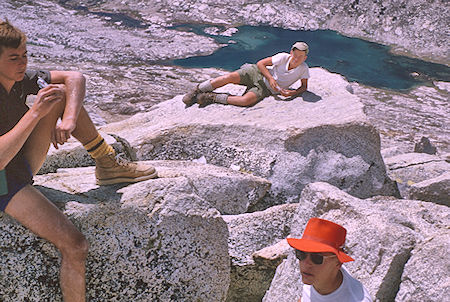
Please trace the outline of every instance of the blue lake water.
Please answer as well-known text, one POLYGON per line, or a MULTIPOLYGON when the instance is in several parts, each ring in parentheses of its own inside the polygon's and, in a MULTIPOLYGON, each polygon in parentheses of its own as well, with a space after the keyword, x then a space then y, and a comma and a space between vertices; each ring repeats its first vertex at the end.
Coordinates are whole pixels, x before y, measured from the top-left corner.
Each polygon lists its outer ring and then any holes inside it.
POLYGON ((419 85, 429 85, 433 80, 444 81, 450 81, 450 67, 404 56, 395 55, 389 52, 389 47, 355 38, 346 37, 336 32, 328 30, 306 31, 297 31, 265 26, 243 26, 237 27, 239 31, 231 36, 213 35, 206 34, 204 30, 208 25, 183 25, 172 27, 179 30, 195 32, 196 34, 213 37, 217 42, 228 45, 221 48, 211 55, 186 58, 172 61, 171 63, 179 66, 200 68, 213 67, 230 71, 238 69, 243 63, 254 63, 263 58, 274 55, 279 52, 289 52, 294 41, 306 41, 311 48, 306 63, 311 67, 322 67, 330 71, 341 74, 348 80, 375 87, 396 90, 406 90, 419 85))

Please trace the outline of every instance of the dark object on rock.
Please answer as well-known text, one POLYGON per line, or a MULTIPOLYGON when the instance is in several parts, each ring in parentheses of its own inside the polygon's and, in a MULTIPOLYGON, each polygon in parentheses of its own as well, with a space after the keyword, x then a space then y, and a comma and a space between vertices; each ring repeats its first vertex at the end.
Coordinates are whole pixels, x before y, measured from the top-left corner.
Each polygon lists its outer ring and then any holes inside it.
POLYGON ((426 137, 422 137, 420 141, 421 142, 416 143, 414 148, 414 152, 418 153, 422 153, 431 154, 431 155, 436 154, 436 147, 431 144, 430 140, 426 137))

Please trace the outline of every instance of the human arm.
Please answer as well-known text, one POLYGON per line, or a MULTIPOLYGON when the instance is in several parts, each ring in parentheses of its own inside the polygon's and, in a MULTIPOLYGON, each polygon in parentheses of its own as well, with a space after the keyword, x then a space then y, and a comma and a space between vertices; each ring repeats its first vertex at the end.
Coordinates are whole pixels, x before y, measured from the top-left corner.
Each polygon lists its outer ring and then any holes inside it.
POLYGON ((55 148, 58 148, 56 144, 64 144, 70 137, 72 132, 75 130, 78 117, 85 96, 86 86, 86 81, 84 76, 80 72, 68 71, 50 71, 51 79, 51 83, 58 84, 64 84, 65 88, 65 101, 66 99, 65 109, 60 124, 56 127, 54 132, 52 135, 52 142, 55 148))
POLYGON ((280 92, 282 96, 289 97, 296 96, 301 94, 307 90, 307 85, 308 79, 301 79, 301 85, 298 89, 294 90, 286 89, 281 89, 280 92))
POLYGON ((264 77, 268 80, 269 84, 273 90, 278 91, 280 91, 280 89, 276 81, 270 73, 268 69, 267 70, 267 66, 273 66, 272 57, 267 57, 257 62, 257 64, 256 64, 258 68, 264 77))
POLYGON ((0 136, 0 170, 4 169, 20 150, 39 121, 43 117, 48 114, 55 104, 64 98, 63 91, 56 85, 49 85, 49 86, 40 90, 37 95, 32 107, 24 115, 12 129, 3 135, 0 136))

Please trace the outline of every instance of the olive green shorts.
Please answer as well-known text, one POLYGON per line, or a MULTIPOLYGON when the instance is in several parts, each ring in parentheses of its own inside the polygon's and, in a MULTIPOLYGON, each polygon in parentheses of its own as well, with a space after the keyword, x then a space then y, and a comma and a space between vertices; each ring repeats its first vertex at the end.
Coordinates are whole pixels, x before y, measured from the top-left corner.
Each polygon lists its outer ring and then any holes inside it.
POLYGON ((257 95, 257 100, 259 101, 268 96, 272 95, 272 94, 263 81, 264 77, 255 64, 244 64, 240 69, 236 71, 240 77, 240 84, 248 87, 244 94, 248 92, 252 92, 257 95))

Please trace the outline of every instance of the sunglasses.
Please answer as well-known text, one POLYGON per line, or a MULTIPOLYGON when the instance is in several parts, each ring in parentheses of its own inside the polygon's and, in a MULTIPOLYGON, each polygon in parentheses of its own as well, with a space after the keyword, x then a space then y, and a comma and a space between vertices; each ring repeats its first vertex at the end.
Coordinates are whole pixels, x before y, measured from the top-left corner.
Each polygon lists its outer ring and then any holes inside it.
POLYGON ((337 257, 335 254, 331 255, 324 255, 317 253, 312 253, 301 251, 296 249, 295 251, 295 255, 298 260, 301 261, 305 260, 309 254, 312 263, 319 265, 323 264, 324 258, 337 257))

